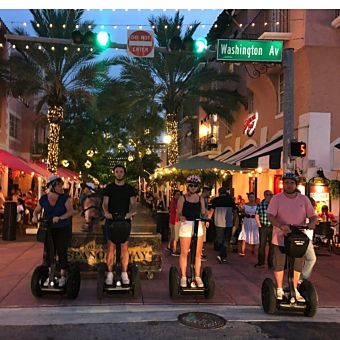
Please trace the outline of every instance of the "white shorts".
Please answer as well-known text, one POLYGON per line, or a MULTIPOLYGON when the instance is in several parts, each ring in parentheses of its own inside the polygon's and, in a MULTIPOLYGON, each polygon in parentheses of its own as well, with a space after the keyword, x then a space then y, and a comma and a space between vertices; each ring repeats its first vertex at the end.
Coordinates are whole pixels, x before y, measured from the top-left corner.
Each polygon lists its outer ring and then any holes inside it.
MULTIPOLYGON (((192 237, 194 232, 194 221, 184 221, 186 222, 181 222, 179 230, 179 237, 192 237)), ((198 232, 198 237, 203 236, 203 230, 202 223, 203 222, 199 221, 198 232)))

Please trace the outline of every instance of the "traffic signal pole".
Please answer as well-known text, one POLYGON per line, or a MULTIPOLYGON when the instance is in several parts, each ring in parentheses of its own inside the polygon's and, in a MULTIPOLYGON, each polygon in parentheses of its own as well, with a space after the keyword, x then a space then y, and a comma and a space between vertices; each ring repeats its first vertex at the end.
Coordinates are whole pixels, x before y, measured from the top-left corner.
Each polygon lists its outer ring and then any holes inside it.
POLYGON ((283 74, 284 90, 283 101, 284 99, 283 108, 283 171, 291 170, 292 172, 294 169, 294 165, 290 155, 290 143, 294 138, 294 48, 288 48, 283 50, 283 74))
MULTIPOLYGON (((5 34, 4 36, 7 41, 13 42, 17 41, 21 42, 42 43, 46 43, 60 45, 78 47, 93 47, 86 44, 78 44, 74 43, 72 39, 49 38, 47 37, 37 37, 22 35, 5 34)), ((175 54, 181 55, 186 54, 196 55, 195 53, 188 51, 169 51, 167 47, 163 47, 155 46, 154 48, 156 52, 175 54)), ((127 50, 127 44, 111 42, 107 48, 127 50)), ((205 56, 209 58, 216 55, 216 51, 208 50, 201 54, 202 57, 205 56)))

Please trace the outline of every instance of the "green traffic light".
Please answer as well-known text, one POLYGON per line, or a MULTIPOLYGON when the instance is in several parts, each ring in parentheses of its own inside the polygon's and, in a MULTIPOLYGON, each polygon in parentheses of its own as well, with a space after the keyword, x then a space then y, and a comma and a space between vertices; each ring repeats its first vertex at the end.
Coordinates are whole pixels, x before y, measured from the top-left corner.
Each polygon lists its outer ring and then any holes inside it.
POLYGON ((207 41, 205 38, 199 38, 195 40, 194 44, 194 48, 196 53, 202 53, 207 50, 208 46, 207 41))
POLYGON ((96 39, 97 41, 98 46, 104 48, 108 47, 110 44, 110 37, 109 33, 108 33, 104 31, 100 31, 97 35, 96 39))

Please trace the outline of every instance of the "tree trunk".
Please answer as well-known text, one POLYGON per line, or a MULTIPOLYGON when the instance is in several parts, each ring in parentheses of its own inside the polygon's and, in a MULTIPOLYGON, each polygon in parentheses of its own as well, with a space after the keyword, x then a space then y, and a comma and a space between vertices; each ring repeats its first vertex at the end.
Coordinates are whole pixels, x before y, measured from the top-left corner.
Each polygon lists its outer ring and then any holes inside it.
POLYGON ((170 142, 167 146, 167 161, 169 164, 173 164, 177 162, 178 162, 178 155, 179 151, 178 146, 178 123, 176 119, 176 114, 167 113, 166 116, 166 134, 170 136, 171 137, 171 141, 170 142))
POLYGON ((59 141, 60 123, 63 118, 63 108, 60 106, 52 106, 54 107, 49 107, 48 112, 49 131, 48 154, 48 170, 53 173, 56 173, 57 171, 59 152, 59 141))

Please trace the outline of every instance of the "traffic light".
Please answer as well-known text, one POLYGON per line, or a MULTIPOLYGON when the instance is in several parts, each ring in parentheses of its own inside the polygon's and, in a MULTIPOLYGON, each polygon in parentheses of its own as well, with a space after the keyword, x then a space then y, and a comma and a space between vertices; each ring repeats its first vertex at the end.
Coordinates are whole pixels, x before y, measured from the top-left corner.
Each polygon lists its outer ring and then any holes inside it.
POLYGON ((306 151, 307 151, 306 147, 306 143, 304 142, 299 142, 295 141, 290 143, 290 152, 291 156, 300 157, 305 157, 306 155, 306 151))
POLYGON ((199 38, 195 40, 191 37, 188 36, 182 39, 178 36, 175 36, 171 38, 169 42, 168 47, 170 51, 180 51, 191 52, 196 54, 200 54, 206 51, 208 47, 207 44, 207 40, 204 38, 199 38))
POLYGON ((72 37, 73 43, 78 44, 90 45, 91 46, 97 49, 101 50, 105 49, 109 47, 111 43, 110 36, 108 32, 102 31, 95 33, 91 31, 87 31, 84 35, 78 30, 76 30, 72 32, 72 37))

